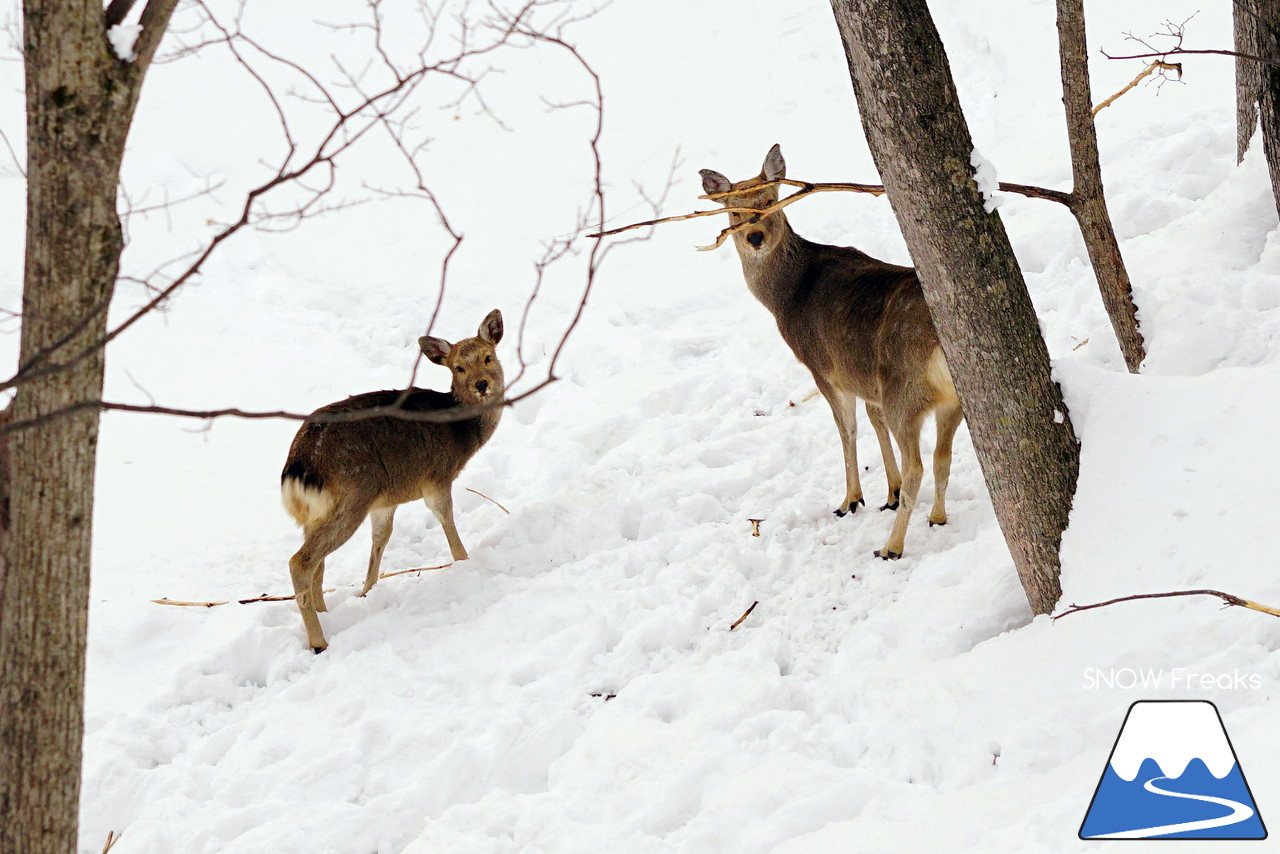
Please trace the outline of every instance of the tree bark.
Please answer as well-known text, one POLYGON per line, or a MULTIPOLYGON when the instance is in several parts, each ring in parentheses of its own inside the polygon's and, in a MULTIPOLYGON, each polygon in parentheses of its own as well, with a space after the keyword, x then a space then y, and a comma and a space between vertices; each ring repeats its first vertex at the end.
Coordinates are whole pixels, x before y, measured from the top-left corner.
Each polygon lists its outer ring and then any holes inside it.
POLYGON ((1033 613, 1049 613, 1061 595, 1059 551, 1078 475, 1079 450, 1060 391, 1052 379, 1048 355, 1024 281, 999 216, 986 213, 970 162, 973 149, 942 44, 924 0, 831 0, 843 42, 867 140, 913 258, 961 400, 996 513, 1033 613))
MULTIPOLYGON (((1237 163, 1242 162, 1258 122, 1258 102, 1261 85, 1262 67, 1256 62, 1237 55, 1235 62, 1236 113, 1237 121, 1237 163)), ((1233 0, 1233 48, 1238 54, 1261 55, 1260 33, 1257 18, 1251 12, 1253 0, 1233 0)))
MULTIPOLYGON (((1262 134, 1264 154, 1278 214, 1280 214, 1280 65, 1255 63, 1260 66, 1256 72, 1258 109, 1262 134)), ((1241 0, 1259 16, 1254 18, 1256 38, 1257 56, 1280 57, 1280 0, 1241 0)))
POLYGON ((1128 370, 1137 374, 1145 355, 1144 341, 1139 328, 1131 285, 1105 201, 1093 111, 1087 52, 1083 0, 1057 0, 1061 74, 1074 181, 1071 209, 1079 224, 1104 303, 1128 370))
MULTIPOLYGON (((1280 67, 1236 56, 1237 152, 1237 162, 1242 160, 1250 142, 1257 118, 1261 121, 1263 148, 1277 210, 1280 215, 1280 67)), ((1233 0, 1234 28, 1234 47, 1237 52, 1258 56, 1280 58, 1280 0, 1233 0)))
MULTIPOLYGON (((92 515, 98 415, 89 409, 10 434, 10 528, 5 545, 6 570, 0 578, 0 851, 11 854, 76 851, 92 515)), ((144 10, 135 63, 118 60, 107 41, 101 0, 25 0, 23 26, 26 79, 28 197, 23 306, 19 370, 39 363, 47 367, 88 348, 103 336, 124 240, 115 207, 120 163, 142 79, 177 0, 152 0, 144 10)), ((57 371, 35 377, 18 386, 9 415, 17 422, 101 396, 105 356, 100 350, 57 371)))

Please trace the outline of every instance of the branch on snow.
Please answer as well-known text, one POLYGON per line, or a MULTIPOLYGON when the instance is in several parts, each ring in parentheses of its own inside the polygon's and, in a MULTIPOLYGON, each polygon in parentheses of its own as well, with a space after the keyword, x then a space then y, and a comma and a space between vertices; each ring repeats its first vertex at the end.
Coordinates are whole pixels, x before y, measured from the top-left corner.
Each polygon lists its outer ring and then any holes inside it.
POLYGON ((1280 609, 1275 608, 1220 591, 1208 589, 1193 589, 1195 590, 1174 591, 1170 592, 1132 595, 1083 606, 1074 604, 1062 612, 1053 616, 1054 621, 1071 614, 1104 607, 1123 602, 1143 600, 1203 595, 1216 597, 1222 600, 1225 607, 1241 607, 1280 617, 1280 609))

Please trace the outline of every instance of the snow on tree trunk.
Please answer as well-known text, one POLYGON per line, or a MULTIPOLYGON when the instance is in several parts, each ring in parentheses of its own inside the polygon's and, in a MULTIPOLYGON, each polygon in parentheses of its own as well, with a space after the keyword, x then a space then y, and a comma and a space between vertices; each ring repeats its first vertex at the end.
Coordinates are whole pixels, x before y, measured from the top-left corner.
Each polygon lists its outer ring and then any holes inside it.
POLYGON ((970 161, 974 147, 962 113, 945 53, 925 0, 831 0, 844 45, 868 143, 917 268, 961 400, 996 513, 1033 612, 1048 613, 1061 595, 1059 551, 1078 475, 1079 450, 1060 391, 1051 376, 1048 355, 1025 284, 998 214, 986 214, 970 161))

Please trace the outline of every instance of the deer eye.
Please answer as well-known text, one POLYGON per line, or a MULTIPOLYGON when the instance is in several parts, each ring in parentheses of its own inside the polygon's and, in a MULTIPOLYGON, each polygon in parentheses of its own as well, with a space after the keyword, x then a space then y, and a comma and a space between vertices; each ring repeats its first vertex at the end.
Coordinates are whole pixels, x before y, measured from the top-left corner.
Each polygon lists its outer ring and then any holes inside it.
POLYGON ((491 362, 491 356, 487 355, 486 354, 485 360, 485 364, 490 364, 491 362))
POLYGON ((465 369, 461 366, 456 366, 456 371, 461 374, 461 373, 465 373, 465 369))

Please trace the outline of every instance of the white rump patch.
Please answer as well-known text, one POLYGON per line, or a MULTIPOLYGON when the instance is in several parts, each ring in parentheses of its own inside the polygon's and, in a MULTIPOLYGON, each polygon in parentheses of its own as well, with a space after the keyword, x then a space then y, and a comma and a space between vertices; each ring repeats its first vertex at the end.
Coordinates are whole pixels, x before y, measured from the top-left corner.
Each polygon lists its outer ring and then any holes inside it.
POLYGON ((332 513, 334 506, 333 498, 328 491, 305 486, 299 479, 287 478, 281 484, 281 499, 286 510, 301 527, 322 521, 332 513))

